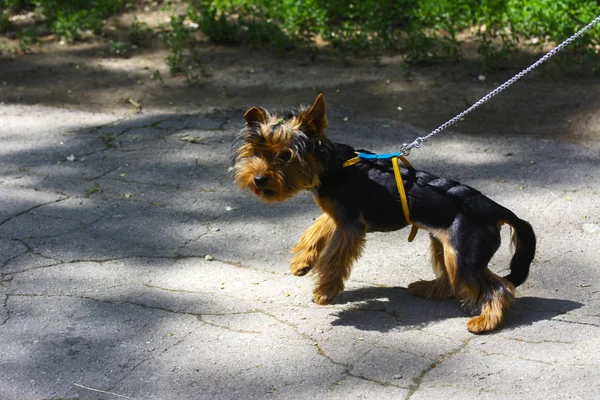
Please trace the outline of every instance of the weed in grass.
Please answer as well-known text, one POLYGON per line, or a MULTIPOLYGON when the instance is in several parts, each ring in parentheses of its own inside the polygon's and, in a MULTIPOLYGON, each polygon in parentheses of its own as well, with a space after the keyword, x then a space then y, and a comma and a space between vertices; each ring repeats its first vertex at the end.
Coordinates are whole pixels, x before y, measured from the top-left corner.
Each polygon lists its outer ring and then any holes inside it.
POLYGON ((168 47, 170 53, 167 58, 167 64, 172 75, 176 75, 181 74, 184 70, 184 65, 185 59, 184 55, 187 49, 190 36, 184 25, 185 15, 176 15, 170 17, 169 26, 168 28, 163 25, 159 26, 161 30, 160 37, 168 47))
POLYGON ((7 32, 9 30, 11 26, 8 16, 4 14, 4 13, 0 11, 0 34, 7 32))
POLYGON ((99 33, 104 24, 105 19, 121 10, 128 3, 124 0, 9 0, 0 0, 0 4, 2 4, 9 15, 20 12, 24 10, 33 10, 38 22, 44 24, 49 27, 51 31, 67 41, 75 41, 81 38, 82 31, 90 30, 99 33))
POLYGON ((27 32, 23 32, 18 34, 18 48, 21 53, 31 53, 32 51, 32 47, 36 42, 35 38, 28 33, 27 32))
POLYGON ((136 17, 134 17, 129 28, 129 33, 128 37, 130 42, 135 45, 141 45, 144 39, 149 35, 151 31, 147 23, 141 21, 136 17))
POLYGON ((184 75, 187 84, 191 85, 198 84, 202 76, 207 76, 207 71, 206 66, 197 50, 192 28, 187 24, 186 26, 187 15, 175 15, 170 18, 168 27, 162 26, 161 29, 160 37, 167 45, 169 49, 169 54, 166 59, 167 65, 172 76, 184 75))
POLYGON ((109 52, 114 55, 118 57, 125 57, 126 55, 126 44, 120 41, 110 41, 109 46, 109 52))
POLYGON ((161 83, 164 83, 164 80, 161 73, 157 68, 152 74, 151 79, 157 81, 161 83))

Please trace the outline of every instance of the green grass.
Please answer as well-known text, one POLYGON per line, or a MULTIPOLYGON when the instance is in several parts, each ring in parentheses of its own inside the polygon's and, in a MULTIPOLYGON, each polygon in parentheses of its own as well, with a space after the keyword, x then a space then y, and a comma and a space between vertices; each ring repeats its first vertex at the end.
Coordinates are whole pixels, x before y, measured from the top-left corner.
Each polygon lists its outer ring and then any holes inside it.
MULTIPOLYGON (((459 34, 469 29, 473 32, 479 54, 489 67, 497 66, 517 49, 526 46, 539 46, 543 43, 562 41, 600 14, 600 4, 594 0, 338 0, 189 0, 190 8, 189 18, 197 22, 202 30, 213 42, 226 44, 245 43, 258 46, 267 45, 282 51, 292 48, 314 48, 316 38, 322 37, 343 55, 369 55, 377 57, 384 48, 404 52, 409 62, 417 63, 443 58, 457 59, 461 57, 459 34), (536 38, 533 45, 529 38, 536 38)), ((600 27, 596 27, 592 32, 580 37, 570 54, 586 55, 598 51, 596 46, 600 46, 600 27)))
MULTIPOLYGON (((377 60, 388 50, 404 54, 408 63, 421 63, 436 60, 461 60, 465 34, 473 43, 482 61, 490 68, 500 67, 510 62, 511 56, 525 50, 541 53, 544 44, 561 42, 600 14, 600 2, 596 0, 293 0, 180 0, 158 2, 168 8, 173 4, 188 4, 188 11, 182 15, 173 15, 170 21, 159 29, 159 34, 171 51, 166 61, 172 73, 184 75, 189 82, 196 83, 207 70, 198 54, 198 36, 191 22, 214 43, 229 45, 241 44, 273 48, 282 53, 295 49, 308 49, 313 57, 317 55, 321 43, 328 45, 342 57, 354 56, 371 57, 377 60)), ((36 43, 36 30, 28 28, 15 32, 9 17, 17 13, 32 11, 39 26, 67 41, 78 41, 84 31, 101 32, 106 20, 129 6, 144 5, 142 1, 124 0, 0 0, 0 34, 12 31, 19 40, 19 51, 28 52, 36 43)), ((597 69, 600 49, 600 25, 575 41, 563 57, 565 66, 575 65, 592 58, 597 69)), ((135 18, 129 29, 128 43, 140 45, 150 29, 135 18)), ((110 52, 119 55, 124 55, 125 43, 117 40, 110 43, 110 52)))
MULTIPOLYGON (((5 10, 5 15, 15 13, 22 11, 33 11, 36 19, 50 28, 50 31, 58 35, 63 39, 69 41, 74 41, 79 39, 83 31, 88 30, 98 33, 103 26, 105 19, 121 10, 128 2, 124 0, 0 0, 0 10, 5 10)), ((2 25, 0 21, 0 30, 2 25)))
POLYGON ((186 81, 189 85, 199 84, 201 77, 207 75, 205 66, 197 51, 197 44, 191 28, 185 24, 186 15, 173 15, 170 19, 168 26, 161 26, 160 38, 166 43, 169 49, 169 54, 166 59, 166 61, 172 76, 183 75, 186 81))

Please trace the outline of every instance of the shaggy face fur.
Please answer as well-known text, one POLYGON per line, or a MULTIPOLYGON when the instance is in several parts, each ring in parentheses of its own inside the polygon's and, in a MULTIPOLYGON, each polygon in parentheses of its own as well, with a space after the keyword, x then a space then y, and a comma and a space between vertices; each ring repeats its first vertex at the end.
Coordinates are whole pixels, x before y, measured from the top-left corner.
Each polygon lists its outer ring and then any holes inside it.
POLYGON ((246 126, 239 134, 234 145, 234 177, 237 184, 243 189, 249 189, 268 202, 282 202, 295 195, 298 191, 314 187, 319 184, 318 178, 323 169, 316 156, 319 138, 325 138, 322 132, 328 126, 325 115, 319 115, 319 110, 312 108, 289 113, 283 116, 270 114, 261 108, 253 107, 245 113, 246 126))

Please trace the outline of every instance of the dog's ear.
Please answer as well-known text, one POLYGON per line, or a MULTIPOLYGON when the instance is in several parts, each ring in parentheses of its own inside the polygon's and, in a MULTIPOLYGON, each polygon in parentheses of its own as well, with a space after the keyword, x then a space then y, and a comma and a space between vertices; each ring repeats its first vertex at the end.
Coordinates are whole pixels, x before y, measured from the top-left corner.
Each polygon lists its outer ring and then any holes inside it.
POLYGON ((247 124, 254 123, 262 123, 266 122, 267 117, 265 111, 257 107, 251 107, 244 115, 244 117, 247 124))
POLYGON ((327 127, 326 104, 323 94, 319 94, 309 110, 301 113, 300 115, 304 132, 309 135, 313 135, 321 140, 325 135, 324 131, 327 127))
POLYGON ((308 113, 314 125, 317 132, 322 132, 327 126, 326 107, 326 103, 323 94, 319 94, 315 100, 313 104, 308 113))

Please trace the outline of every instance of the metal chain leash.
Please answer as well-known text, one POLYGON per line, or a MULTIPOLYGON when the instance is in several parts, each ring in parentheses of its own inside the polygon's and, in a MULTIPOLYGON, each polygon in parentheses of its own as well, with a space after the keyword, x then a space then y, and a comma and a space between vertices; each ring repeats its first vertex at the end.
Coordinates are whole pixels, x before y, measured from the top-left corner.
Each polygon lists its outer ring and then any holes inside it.
POLYGON ((570 37, 554 48, 536 62, 517 74, 507 81, 483 97, 471 106, 434 130, 424 137, 419 137, 410 144, 404 144, 399 152, 405 156, 409 155, 412 148, 419 148, 433 136, 454 124, 460 120, 469 113, 511 85, 557 53, 570 44, 585 32, 591 28, 600 21, 600 15, 594 19, 594 20, 570 37))

